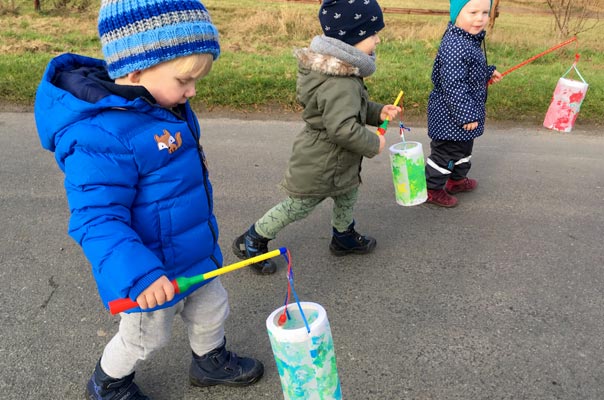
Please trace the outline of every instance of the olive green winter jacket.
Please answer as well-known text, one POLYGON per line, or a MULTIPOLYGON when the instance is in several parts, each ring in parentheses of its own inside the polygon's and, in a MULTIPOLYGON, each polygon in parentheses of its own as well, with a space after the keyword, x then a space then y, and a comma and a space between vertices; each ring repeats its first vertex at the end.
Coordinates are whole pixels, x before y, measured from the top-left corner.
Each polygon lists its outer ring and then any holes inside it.
POLYGON ((360 174, 362 158, 375 156, 379 150, 379 140, 375 129, 371 130, 364 125, 380 126, 380 113, 383 105, 368 100, 368 93, 363 80, 358 74, 358 69, 331 56, 322 55, 306 49, 300 49, 295 52, 298 60, 297 98, 304 108, 303 115, 305 126, 295 139, 291 156, 281 185, 291 197, 328 197, 345 193, 359 186, 361 182, 360 174))

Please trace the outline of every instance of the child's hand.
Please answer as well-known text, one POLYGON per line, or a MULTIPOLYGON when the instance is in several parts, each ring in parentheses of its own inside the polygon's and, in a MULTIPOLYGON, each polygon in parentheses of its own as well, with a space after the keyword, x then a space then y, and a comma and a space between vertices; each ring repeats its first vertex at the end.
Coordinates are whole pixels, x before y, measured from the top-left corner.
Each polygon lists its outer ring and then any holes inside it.
POLYGON ((495 70, 492 75, 490 81, 490 83, 496 83, 502 80, 503 76, 501 73, 496 70, 495 70))
POLYGON ((142 309, 152 308, 171 300, 174 298, 174 289, 173 285, 166 276, 162 276, 154 282, 148 287, 137 297, 136 301, 142 309))
POLYGON ((385 105, 382 109, 380 115, 380 119, 383 121, 388 120, 392 120, 400 113, 402 113, 402 108, 397 106, 391 105, 385 105))
POLYGON ((385 139, 384 135, 378 135, 379 137, 380 142, 378 154, 382 152, 384 148, 386 143, 386 139, 385 139))
POLYGON ((478 122, 474 122, 470 123, 464 124, 462 128, 467 131, 470 131, 476 129, 478 126, 478 122))

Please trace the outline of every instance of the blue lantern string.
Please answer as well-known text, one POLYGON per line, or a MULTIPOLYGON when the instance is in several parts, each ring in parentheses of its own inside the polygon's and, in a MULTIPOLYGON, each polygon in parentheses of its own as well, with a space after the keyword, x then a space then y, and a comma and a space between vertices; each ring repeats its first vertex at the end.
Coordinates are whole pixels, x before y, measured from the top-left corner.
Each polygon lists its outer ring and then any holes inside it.
POLYGON ((289 301, 290 293, 292 294, 299 309, 302 318, 306 328, 308 334, 310 334, 310 328, 306 317, 303 310, 296 292, 294 288, 294 275, 292 267, 291 256, 289 250, 287 250, 287 254, 282 254, 288 265, 287 275, 288 285, 288 289, 285 297, 284 306, 284 313, 280 318, 280 324, 285 322, 284 316, 290 321, 291 317, 287 307, 289 301))

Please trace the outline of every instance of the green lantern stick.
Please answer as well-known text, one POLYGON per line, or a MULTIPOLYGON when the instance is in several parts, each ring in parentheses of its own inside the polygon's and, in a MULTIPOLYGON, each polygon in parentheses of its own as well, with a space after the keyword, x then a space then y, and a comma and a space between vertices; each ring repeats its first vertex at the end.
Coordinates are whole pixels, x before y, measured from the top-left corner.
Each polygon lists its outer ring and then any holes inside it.
MULTIPOLYGON (((176 293, 180 293, 185 291, 194 285, 215 277, 255 263, 287 253, 287 248, 283 247, 267 253, 234 263, 210 272, 190 277, 179 277, 171 281, 176 293)), ((108 302, 110 313, 114 315, 139 306, 138 303, 128 298, 121 298, 108 302)))

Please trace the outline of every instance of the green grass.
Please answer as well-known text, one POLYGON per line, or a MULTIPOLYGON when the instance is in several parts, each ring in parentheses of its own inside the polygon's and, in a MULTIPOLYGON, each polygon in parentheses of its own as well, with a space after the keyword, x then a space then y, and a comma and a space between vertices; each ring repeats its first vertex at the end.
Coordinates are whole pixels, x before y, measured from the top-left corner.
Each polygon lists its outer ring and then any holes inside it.
MULTIPOLYGON (((296 47, 306 46, 313 36, 320 33, 315 4, 292 3, 254 0, 207 0, 205 3, 221 33, 222 54, 209 76, 199 83, 198 94, 192 101, 194 107, 200 109, 226 108, 244 112, 271 108, 300 111, 295 99, 296 63, 291 51, 296 47)), ((0 15, 0 95, 3 103, 27 108, 32 106, 37 85, 48 61, 53 57, 64 52, 73 52, 95 57, 101 57, 96 29, 96 4, 91 12, 80 14, 47 10, 38 15, 28 8, 31 2, 22 0, 17 14, 0 15)), ((576 52, 581 54, 579 69, 590 86, 579 117, 578 123, 601 123, 604 104, 604 29, 600 26, 578 36, 579 42, 547 55, 507 75, 501 83, 491 86, 487 105, 489 119, 542 121, 558 79, 572 64, 576 52)), ((431 87, 430 77, 432 65, 446 22, 444 17, 385 14, 386 28, 381 34, 382 42, 377 50, 377 72, 366 80, 372 99, 390 104, 401 89, 405 91, 405 115, 410 118, 425 118, 427 100, 431 87)), ((553 31, 553 18, 539 1, 509 0, 502 3, 501 14, 496 23, 495 30, 487 35, 488 60, 502 72, 564 40, 553 31)), ((441 0, 381 0, 382 7, 446 8, 441 0)))

